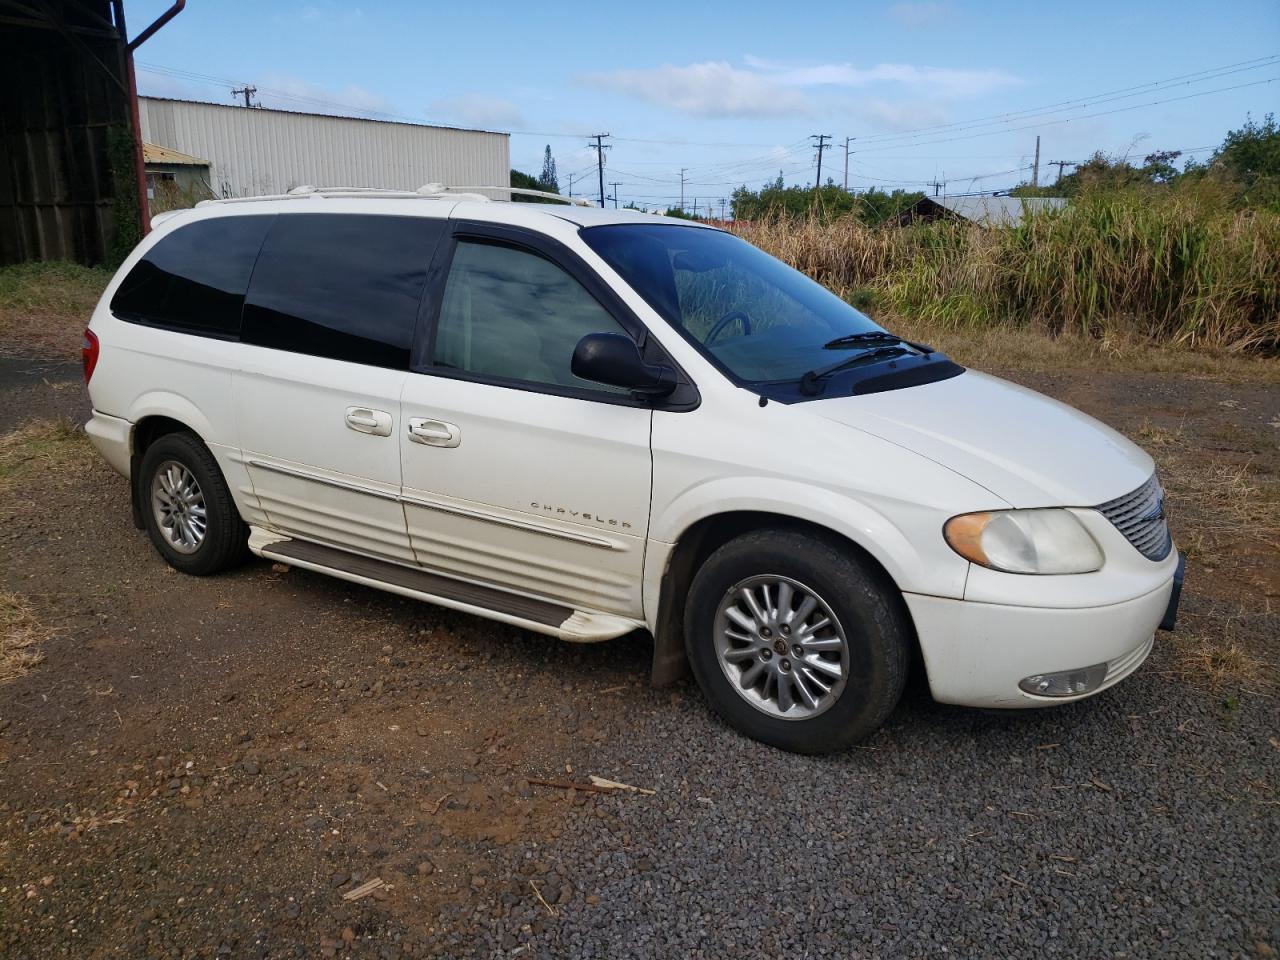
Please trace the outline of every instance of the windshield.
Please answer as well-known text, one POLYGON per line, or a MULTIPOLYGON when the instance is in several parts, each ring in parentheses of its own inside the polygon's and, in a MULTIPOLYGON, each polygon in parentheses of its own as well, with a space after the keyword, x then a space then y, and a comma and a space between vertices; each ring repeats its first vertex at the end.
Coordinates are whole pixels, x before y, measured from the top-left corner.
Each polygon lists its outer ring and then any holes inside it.
POLYGON ((586 228, 580 236, 662 316, 740 380, 754 383, 794 380, 841 357, 836 348, 853 350, 876 345, 859 343, 856 339, 838 345, 831 342, 852 334, 885 332, 873 321, 822 286, 738 237, 717 230, 662 224, 621 224, 586 228))

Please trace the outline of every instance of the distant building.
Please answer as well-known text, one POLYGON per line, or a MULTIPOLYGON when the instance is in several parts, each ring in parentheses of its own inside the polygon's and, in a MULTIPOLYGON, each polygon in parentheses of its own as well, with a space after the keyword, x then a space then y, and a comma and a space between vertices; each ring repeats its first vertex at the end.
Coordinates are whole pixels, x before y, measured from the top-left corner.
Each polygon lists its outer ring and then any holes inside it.
POLYGON ((283 193, 299 185, 350 186, 413 189, 433 181, 452 186, 507 185, 510 177, 509 134, 418 124, 148 97, 139 97, 140 122, 143 141, 206 163, 210 192, 216 197, 237 197, 283 193))
POLYGON ((968 197, 926 197, 918 201, 899 216, 899 225, 943 219, 963 220, 987 227, 1006 227, 1019 225, 1027 215, 1064 208, 1067 204, 1066 198, 998 196, 972 196, 968 197))
POLYGON ((185 200, 199 201, 213 196, 210 180, 210 166, 208 161, 150 143, 143 143, 143 150, 147 195, 152 213, 180 206, 190 206, 185 200))

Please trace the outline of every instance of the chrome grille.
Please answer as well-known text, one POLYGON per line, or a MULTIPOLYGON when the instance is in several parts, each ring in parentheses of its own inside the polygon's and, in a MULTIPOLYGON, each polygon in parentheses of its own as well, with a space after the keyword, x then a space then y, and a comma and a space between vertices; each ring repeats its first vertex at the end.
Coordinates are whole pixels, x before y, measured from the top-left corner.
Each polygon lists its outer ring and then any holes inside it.
POLYGON ((1172 543, 1164 511, 1164 491, 1154 473, 1143 485, 1130 493, 1107 502, 1096 507, 1126 538, 1141 554, 1153 561, 1163 560, 1170 554, 1172 543))

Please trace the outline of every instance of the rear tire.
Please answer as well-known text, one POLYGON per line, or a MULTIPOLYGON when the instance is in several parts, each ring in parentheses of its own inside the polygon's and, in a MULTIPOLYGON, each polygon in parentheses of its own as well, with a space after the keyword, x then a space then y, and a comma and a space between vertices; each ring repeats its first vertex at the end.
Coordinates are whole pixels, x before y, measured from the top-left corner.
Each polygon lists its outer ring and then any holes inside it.
POLYGON ((690 664, 704 695, 726 721, 749 737, 789 751, 812 754, 840 751, 880 728, 900 698, 909 666, 910 632, 898 597, 854 555, 853 549, 836 538, 775 528, 745 534, 716 549, 695 575, 687 601, 684 629, 690 664))
POLYGON ((193 433, 179 432, 164 435, 149 446, 141 459, 137 493, 146 530, 157 550, 169 565, 183 573, 199 576, 214 574, 234 567, 246 559, 248 529, 242 520, 221 471, 207 447, 193 433))

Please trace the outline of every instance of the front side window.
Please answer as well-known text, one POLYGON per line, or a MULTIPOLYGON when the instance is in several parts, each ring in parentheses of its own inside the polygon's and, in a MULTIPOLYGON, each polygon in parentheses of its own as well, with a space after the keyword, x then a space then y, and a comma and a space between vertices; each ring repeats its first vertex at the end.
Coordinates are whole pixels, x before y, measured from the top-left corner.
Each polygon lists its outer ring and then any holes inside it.
POLYGON ((618 224, 583 229, 580 236, 668 322, 741 380, 755 383, 792 380, 833 361, 833 341, 851 334, 884 332, 872 320, 811 279, 735 236, 711 229, 663 224, 618 224))
POLYGON ((159 240, 130 271, 113 296, 110 307, 112 313, 124 320, 217 337, 234 338, 240 334, 242 305, 254 264, 274 215, 209 217, 181 227, 159 240))
POLYGON ((577 281, 557 265, 532 252, 492 243, 463 241, 457 245, 446 284, 432 355, 433 365, 490 378, 616 393, 626 391, 576 378, 570 370, 571 359, 578 341, 589 333, 624 332, 608 312, 577 281))
POLYGON ((245 304, 242 340, 253 345, 395 369, 407 369, 420 303, 434 249, 445 228, 444 222, 429 218, 342 214, 301 213, 280 215, 267 238, 256 265, 245 304))

